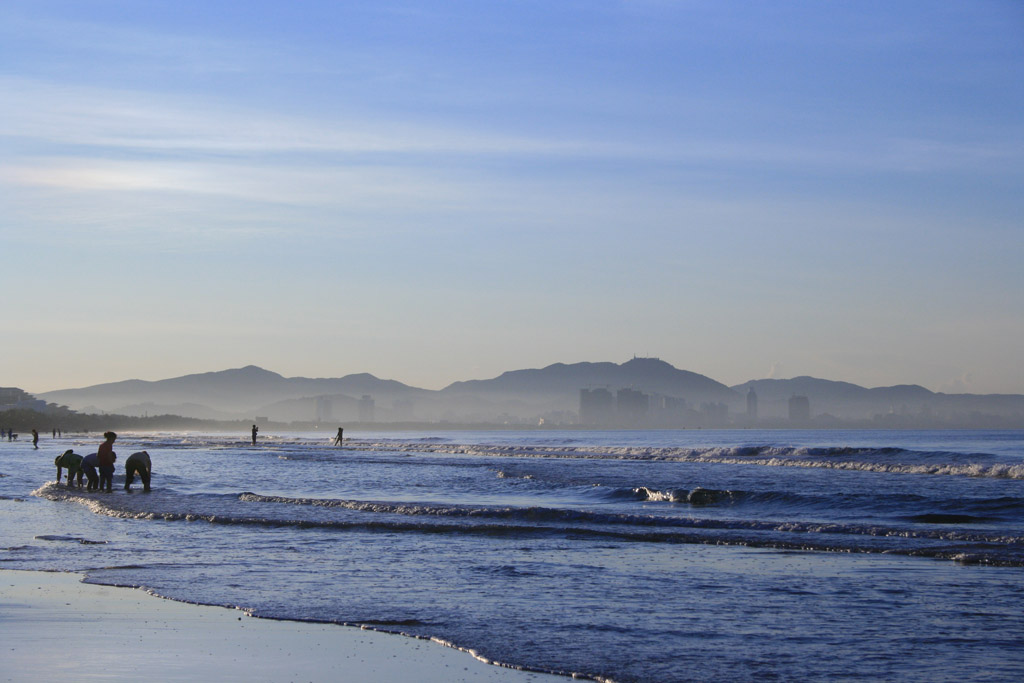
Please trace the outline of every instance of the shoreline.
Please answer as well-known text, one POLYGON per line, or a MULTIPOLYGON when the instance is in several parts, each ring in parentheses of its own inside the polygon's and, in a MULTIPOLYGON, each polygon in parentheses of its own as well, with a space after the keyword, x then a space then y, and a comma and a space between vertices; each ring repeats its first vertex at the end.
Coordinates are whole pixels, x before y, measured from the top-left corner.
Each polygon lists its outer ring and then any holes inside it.
POLYGON ((332 681, 344 679, 381 683, 413 677, 419 682, 480 681, 499 683, 538 683, 565 680, 564 676, 523 670, 491 662, 443 642, 396 633, 344 625, 252 617, 245 610, 181 602, 134 588, 85 583, 81 573, 1 569, 0 574, 0 630, 3 634, 0 680, 80 680, 133 681, 145 676, 167 681, 204 679, 226 681, 332 681))

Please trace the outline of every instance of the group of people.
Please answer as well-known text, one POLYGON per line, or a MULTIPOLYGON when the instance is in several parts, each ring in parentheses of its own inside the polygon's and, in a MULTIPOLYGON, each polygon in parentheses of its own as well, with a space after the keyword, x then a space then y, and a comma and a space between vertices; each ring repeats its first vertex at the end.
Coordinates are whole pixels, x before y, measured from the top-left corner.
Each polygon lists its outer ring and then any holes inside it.
MULTIPOLYGON (((18 434, 13 432, 13 428, 0 428, 0 439, 6 438, 9 442, 18 439, 18 434)), ((31 431, 33 447, 38 448, 39 436, 38 430, 32 429, 31 431)), ((52 431, 53 438, 58 438, 62 436, 62 430, 55 427, 52 431)))
MULTIPOLYGON (((104 433, 105 440, 94 453, 84 456, 77 454, 69 449, 55 459, 57 470, 57 484, 61 481, 63 468, 67 470, 67 486, 74 486, 76 476, 78 488, 82 487, 83 477, 87 479, 87 490, 112 492, 112 481, 115 468, 116 454, 113 450, 113 444, 117 437, 116 433, 109 431, 104 433)), ((150 456, 145 450, 129 455, 125 463, 125 491, 130 489, 136 475, 140 477, 146 492, 150 491, 152 465, 150 456)))

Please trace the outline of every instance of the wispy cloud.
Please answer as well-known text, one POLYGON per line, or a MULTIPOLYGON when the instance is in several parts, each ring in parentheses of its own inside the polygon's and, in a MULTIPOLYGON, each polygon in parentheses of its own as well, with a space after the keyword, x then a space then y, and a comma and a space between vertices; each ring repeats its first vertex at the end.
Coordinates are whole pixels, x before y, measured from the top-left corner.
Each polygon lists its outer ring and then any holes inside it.
POLYGON ((73 86, 15 78, 0 78, 0 135, 16 145, 20 156, 53 153, 45 147, 64 146, 69 156, 84 148, 93 148, 87 155, 209 158, 215 154, 244 157, 289 155, 320 158, 321 163, 363 165, 368 157, 391 164, 404 155, 406 164, 477 158, 616 160, 628 163, 738 165, 784 168, 827 169, 831 172, 881 170, 912 172, 1017 165, 1024 159, 1024 142, 1018 140, 955 141, 905 137, 843 143, 799 139, 764 141, 676 134, 672 139, 644 139, 641 134, 614 140, 523 135, 459 122, 428 124, 366 115, 338 116, 328 119, 280 113, 152 93, 73 86))

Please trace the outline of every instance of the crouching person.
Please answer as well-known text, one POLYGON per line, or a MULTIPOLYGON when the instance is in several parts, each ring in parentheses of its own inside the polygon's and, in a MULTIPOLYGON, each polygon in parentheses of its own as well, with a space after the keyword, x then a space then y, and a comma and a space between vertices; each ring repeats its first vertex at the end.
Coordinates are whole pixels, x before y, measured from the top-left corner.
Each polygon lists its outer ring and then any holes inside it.
POLYGON ((151 460, 147 451, 141 451, 133 454, 129 456, 125 463, 125 482, 124 487, 126 491, 129 490, 136 474, 141 478, 145 492, 150 492, 151 470, 151 460))
POLYGON ((82 484, 83 475, 81 467, 83 460, 82 456, 77 454, 72 450, 67 450, 61 455, 56 457, 54 462, 57 469, 57 483, 60 483, 62 475, 62 469, 67 469, 67 485, 70 487, 74 485, 74 479, 77 474, 79 488, 82 484))
POLYGON ((87 491, 97 491, 99 488, 99 477, 97 469, 99 462, 97 453, 93 453, 83 457, 81 468, 87 479, 87 491))

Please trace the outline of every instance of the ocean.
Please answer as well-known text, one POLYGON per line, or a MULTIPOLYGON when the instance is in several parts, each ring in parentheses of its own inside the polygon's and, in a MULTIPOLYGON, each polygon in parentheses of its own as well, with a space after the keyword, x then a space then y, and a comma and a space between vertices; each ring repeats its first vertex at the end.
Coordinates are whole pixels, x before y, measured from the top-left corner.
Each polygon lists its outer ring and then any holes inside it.
POLYGON ((122 434, 114 447, 120 457, 111 495, 57 486, 53 458, 68 448, 87 455, 103 440, 97 435, 42 440, 38 452, 25 442, 0 442, 0 568, 83 572, 89 582, 140 587, 179 601, 239 607, 261 617, 351 624, 436 639, 504 665, 613 681, 801 680, 1014 681, 1024 679, 1024 431, 456 431, 352 433, 342 448, 331 447, 334 430, 262 435, 254 448, 247 434, 122 434), (123 491, 123 460, 139 449, 151 453, 154 491, 123 491))

